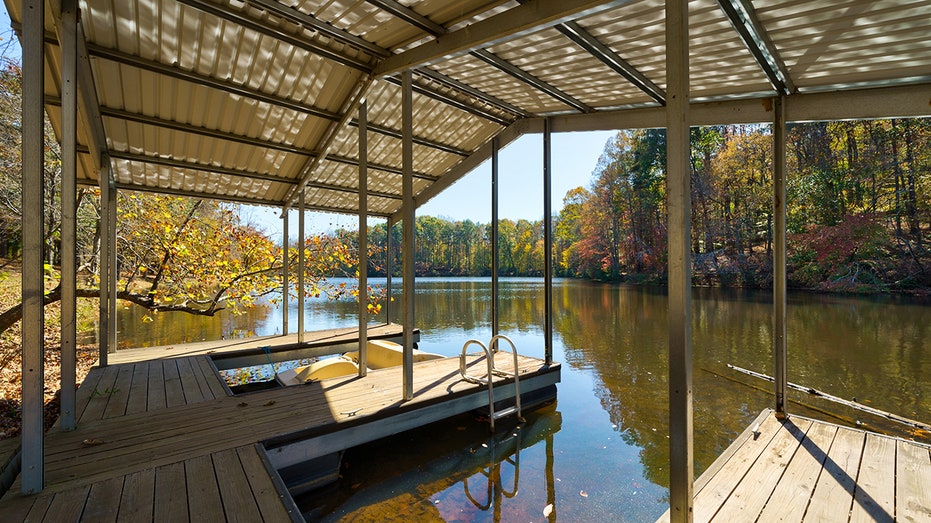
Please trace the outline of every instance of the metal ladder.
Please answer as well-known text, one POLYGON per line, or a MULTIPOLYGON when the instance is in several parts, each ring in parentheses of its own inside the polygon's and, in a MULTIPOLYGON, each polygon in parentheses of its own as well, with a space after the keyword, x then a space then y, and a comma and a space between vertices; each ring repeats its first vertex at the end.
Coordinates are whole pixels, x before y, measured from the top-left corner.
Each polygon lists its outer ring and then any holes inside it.
POLYGON ((463 380, 481 385, 487 385, 489 402, 489 422, 491 431, 495 431, 495 421, 509 415, 516 414, 521 421, 522 419, 519 379, 518 354, 514 343, 507 337, 503 335, 495 335, 490 341, 488 346, 475 339, 468 340, 463 346, 460 358, 460 373, 463 380), (515 405, 497 412, 495 410, 495 404, 493 380, 494 376, 505 377, 513 377, 515 390, 515 405), (487 369, 485 376, 476 376, 468 374, 466 364, 467 348, 473 344, 481 347, 486 357, 487 369), (514 372, 503 371, 495 367, 494 356, 498 351, 499 340, 503 340, 511 345, 514 362, 514 372))

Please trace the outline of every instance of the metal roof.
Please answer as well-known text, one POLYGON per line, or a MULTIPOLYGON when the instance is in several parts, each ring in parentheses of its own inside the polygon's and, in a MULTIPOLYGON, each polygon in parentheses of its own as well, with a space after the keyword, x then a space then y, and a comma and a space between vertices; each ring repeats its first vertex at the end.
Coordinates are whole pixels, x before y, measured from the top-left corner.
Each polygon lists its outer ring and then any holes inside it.
MULTIPOLYGON (((421 204, 486 159, 494 136, 504 145, 525 132, 540 132, 542 118, 550 118, 555 131, 661 126, 665 99, 665 1, 502 0, 288 0, 80 0, 81 88, 85 87, 79 124, 79 183, 97 184, 100 158, 110 162, 115 186, 279 206, 291 206, 303 184, 308 208, 349 213, 358 211, 358 147, 357 104, 365 98, 368 110, 369 213, 389 217, 400 210, 402 164, 400 71, 413 69, 413 161, 415 202, 421 204)), ((692 0, 690 10, 690 96, 694 123, 771 122, 768 99, 786 94, 789 120, 931 115, 931 0, 692 0)), ((58 44, 57 1, 50 1, 46 26, 46 108, 56 130, 60 128, 61 53, 58 44)), ((15 28, 22 19, 20 1, 5 0, 15 28)))

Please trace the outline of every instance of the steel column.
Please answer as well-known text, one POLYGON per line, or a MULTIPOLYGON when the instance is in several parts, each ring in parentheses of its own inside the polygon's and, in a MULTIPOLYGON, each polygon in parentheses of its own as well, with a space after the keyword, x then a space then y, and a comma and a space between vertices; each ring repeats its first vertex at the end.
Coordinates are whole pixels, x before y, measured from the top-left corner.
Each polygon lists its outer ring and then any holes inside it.
POLYGON ((61 225, 61 304, 60 427, 62 431, 70 431, 75 429, 76 382, 76 230, 77 188, 76 184, 77 112, 77 8, 75 0, 61 0, 62 78, 62 102, 61 225))
POLYGON ((412 77, 410 69, 402 72, 402 128, 403 206, 403 216, 402 243, 403 247, 402 294, 403 354, 403 396, 405 400, 413 400, 413 344, 414 296, 415 287, 414 276, 414 259, 415 221, 413 190, 413 174, 412 87, 412 77))
POLYGON ((110 338, 109 331, 110 325, 109 318, 110 290, 109 281, 111 270, 109 214, 110 199, 109 193, 113 190, 108 182, 111 168, 109 162, 101 162, 101 168, 98 174, 98 178, 100 189, 100 207, 98 225, 99 230, 98 269, 99 276, 98 327, 99 365, 103 367, 108 365, 109 342, 110 338))
POLYGON ((364 378, 367 374, 367 335, 368 313, 368 235, 367 223, 368 205, 368 188, 367 177, 368 173, 367 144, 367 104, 364 99, 358 106, 359 158, 359 239, 358 256, 359 264, 358 268, 359 329, 359 376, 364 378))
POLYGON ((41 0, 23 0, 22 59, 22 113, 22 151, 23 173, 22 208, 30 212, 23 212, 22 227, 23 246, 22 291, 23 308, 22 321, 22 461, 21 490, 23 494, 36 494, 44 488, 44 311, 43 236, 44 198, 43 173, 44 151, 44 118, 43 104, 44 82, 44 34, 45 2, 41 0))
POLYGON ((109 243, 108 247, 109 259, 109 278, 107 282, 108 288, 108 314, 107 318, 108 326, 108 339, 107 346, 109 352, 115 352, 117 348, 117 335, 118 331, 117 322, 117 282, 119 274, 117 251, 117 231, 116 233, 118 192, 111 179, 110 184, 107 221, 109 243))
POLYGON ((551 120, 547 117, 544 121, 543 144, 543 195, 544 219, 543 224, 544 246, 544 298, 545 309, 544 322, 545 344, 545 365, 551 364, 553 359, 553 331, 552 246, 553 233, 552 228, 552 167, 551 120))
POLYGON ((773 338, 775 401, 776 416, 781 418, 786 416, 787 365, 787 345, 786 341, 787 331, 787 301, 786 234, 786 140, 785 97, 779 96, 774 99, 773 148, 773 204, 774 226, 774 306, 773 313, 774 331, 773 338))
POLYGON ((690 286, 691 259, 690 246, 690 163, 688 25, 688 0, 666 0, 666 36, 667 106, 666 114, 667 144, 668 273, 669 383, 670 421, 670 518, 673 523, 691 522, 693 517, 693 412, 690 286))
POLYGON ((303 186, 299 192, 298 205, 298 265, 297 269, 298 287, 298 343, 303 343, 304 339, 305 292, 305 192, 303 186))
POLYGON ((386 257, 385 261, 386 283, 386 301, 385 305, 386 323, 391 323, 392 313, 392 305, 391 307, 393 292, 392 277, 394 264, 392 262, 392 232, 393 224, 390 216, 386 221, 386 257))
POLYGON ((283 245, 282 260, 283 265, 282 274, 282 309, 283 313, 282 320, 282 335, 289 335, 289 315, 290 269, 289 265, 290 261, 289 249, 290 245, 289 238, 289 209, 284 209, 281 217, 282 221, 282 247, 283 245))
POLYGON ((492 299, 491 303, 492 327, 492 336, 499 335, 499 270, 498 247, 499 195, 498 187, 499 167, 499 141, 496 136, 492 139, 491 162, 491 222, 490 226, 491 232, 491 265, 492 299))

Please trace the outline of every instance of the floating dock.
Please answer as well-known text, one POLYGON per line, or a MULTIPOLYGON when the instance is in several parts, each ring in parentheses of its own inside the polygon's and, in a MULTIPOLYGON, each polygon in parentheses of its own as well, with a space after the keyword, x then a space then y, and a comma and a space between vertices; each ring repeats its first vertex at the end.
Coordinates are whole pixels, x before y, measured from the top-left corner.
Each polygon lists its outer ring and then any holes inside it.
MULTIPOLYGON (((778 420, 772 410, 766 410, 695 482, 694 522, 733 522, 737 521, 774 522, 924 522, 931 521, 931 448, 923 444, 796 416, 778 420)), ((669 522, 668 512, 657 522, 669 522)))
MULTIPOLYGON (((45 447, 45 489, 36 496, 21 496, 17 482, 0 501, 0 512, 7 521, 87 521, 182 520, 303 521, 278 470, 295 470, 302 463, 330 457, 344 449, 488 405, 488 390, 460 378, 458 356, 414 364, 414 399, 402 400, 402 368, 371 370, 366 377, 349 376, 233 396, 208 354, 123 363, 92 369, 78 391, 78 428, 71 432, 49 431, 45 447)), ((536 358, 518 357, 521 395, 552 389, 560 378, 560 366, 536 358)), ((514 396, 513 378, 495 377, 495 399, 505 400, 514 396)), ((500 351, 494 359, 498 369, 513 370, 513 356, 500 351)), ((486 367, 484 356, 474 355, 468 361, 473 374, 486 367)))

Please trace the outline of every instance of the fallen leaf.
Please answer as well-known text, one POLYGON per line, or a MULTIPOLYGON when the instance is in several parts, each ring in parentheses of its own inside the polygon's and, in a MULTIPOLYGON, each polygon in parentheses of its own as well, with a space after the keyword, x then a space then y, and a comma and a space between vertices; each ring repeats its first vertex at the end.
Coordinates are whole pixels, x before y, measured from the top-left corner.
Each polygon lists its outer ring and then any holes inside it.
POLYGON ((548 504, 543 510, 543 517, 549 517, 553 510, 553 504, 548 504))
POLYGON ((271 400, 262 405, 265 406, 271 406, 275 404, 276 402, 275 400, 271 400))
POLYGON ((93 446, 100 445, 104 443, 104 441, 99 439, 94 438, 90 438, 82 441, 82 445, 87 446, 93 446))
POLYGON ((587 498, 588 496, 587 492, 586 492, 583 490, 580 491, 580 496, 583 497, 587 498))
POLYGON ((241 402, 237 404, 237 407, 244 407, 248 406, 248 403, 244 402, 241 402))

